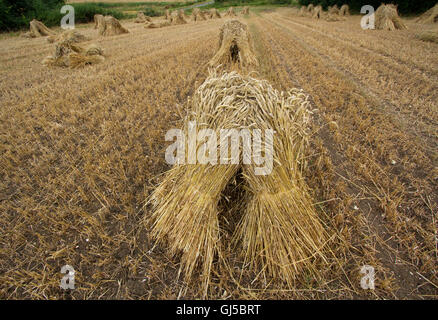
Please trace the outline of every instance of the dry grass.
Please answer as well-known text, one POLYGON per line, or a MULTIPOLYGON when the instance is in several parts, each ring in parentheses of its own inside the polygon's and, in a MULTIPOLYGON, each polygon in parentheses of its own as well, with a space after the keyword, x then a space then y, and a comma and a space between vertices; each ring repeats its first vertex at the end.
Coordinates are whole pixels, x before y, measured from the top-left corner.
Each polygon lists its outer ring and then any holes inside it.
MULTIPOLYGON (((252 269, 277 279, 282 279, 292 288, 300 273, 307 272, 318 275, 317 260, 324 259, 323 248, 328 240, 327 233, 316 212, 302 175, 306 170, 303 160, 308 146, 309 105, 306 95, 296 89, 287 94, 278 92, 267 82, 233 73, 211 74, 195 93, 187 107, 188 113, 183 126, 187 135, 190 120, 202 125, 198 128, 213 128, 219 138, 220 129, 257 128, 263 130, 274 129, 277 133, 274 146, 274 166, 272 175, 257 176, 252 165, 243 166, 243 175, 247 184, 248 200, 247 206, 233 236, 237 249, 242 242, 244 260, 252 269)), ((166 238, 172 255, 182 251, 182 269, 187 283, 191 281, 197 264, 203 265, 200 277, 207 295, 214 257, 224 255, 220 238, 219 216, 225 214, 217 208, 226 187, 240 169, 239 165, 197 165, 175 165, 165 176, 150 198, 154 205, 152 234, 161 242, 166 238)), ((243 208, 242 199, 235 199, 243 208)))
POLYGON ((216 8, 211 8, 208 14, 209 14, 210 19, 216 19, 221 18, 221 14, 219 12, 216 8))
POLYGON ((311 275, 316 278, 320 276, 319 271, 324 267, 323 262, 327 263, 325 246, 328 240, 330 231, 322 222, 314 206, 315 201, 311 198, 307 184, 304 179, 308 169, 304 160, 309 154, 309 133, 308 129, 310 118, 309 104, 306 95, 298 89, 290 90, 287 95, 272 89, 270 85, 262 82, 261 88, 256 89, 255 101, 263 101, 262 105, 258 106, 258 110, 251 111, 246 118, 264 129, 273 128, 277 132, 274 144, 274 168, 272 173, 266 176, 258 176, 254 174, 254 168, 243 168, 243 175, 248 184, 248 205, 238 226, 234 239, 235 243, 242 242, 244 248, 245 264, 256 270, 260 270, 262 278, 282 279, 291 290, 302 278, 302 274, 311 275), (263 92, 263 98, 259 97, 259 92, 263 92))
POLYGON ((201 10, 198 8, 194 8, 192 12, 192 20, 195 21, 205 21, 206 19, 205 13, 201 10))
POLYGON ((339 15, 344 16, 348 16, 350 15, 349 6, 346 4, 344 4, 344 6, 343 4, 339 10, 339 15))
POLYGON ((307 7, 307 11, 310 13, 313 13, 314 7, 314 5, 313 4, 309 4, 307 7))
POLYGON ((141 23, 152 22, 152 21, 151 17, 147 16, 142 12, 138 12, 137 15, 137 16, 134 22, 137 23, 141 23))
POLYGON ((78 43, 86 41, 90 40, 89 39, 76 30, 67 30, 59 34, 50 36, 46 40, 50 43, 59 42, 78 43))
MULTIPOLYGON (((161 183, 151 196, 155 208, 152 217, 154 223, 152 233, 161 241, 167 238, 170 250, 173 255, 181 251, 183 252, 181 269, 185 275, 185 280, 190 281, 197 263, 203 266, 201 275, 203 292, 207 289, 212 269, 213 260, 219 249, 219 234, 218 205, 223 191, 231 178, 237 172, 238 166, 183 165, 185 166, 176 166, 168 172, 161 183)), ((233 128, 234 121, 243 122, 244 118, 240 108, 234 107, 233 99, 220 90, 230 90, 235 87, 228 88, 226 84, 231 84, 231 80, 227 81, 226 75, 220 83, 216 77, 209 79, 196 91, 192 101, 188 103, 189 113, 184 126, 186 134, 188 121, 193 120, 205 127, 224 128, 233 128), (224 102, 229 108, 223 108, 224 102), (206 95, 212 98, 205 100, 206 95), (230 117, 235 117, 232 121, 230 117)))
POLYGON ((326 15, 325 13, 325 20, 329 22, 344 21, 345 21, 345 18, 342 16, 338 14, 327 13, 326 15))
POLYGON ((319 6, 314 7, 312 11, 312 17, 315 19, 322 19, 324 14, 322 7, 323 6, 317 5, 319 6))
POLYGON ((436 5, 427 11, 416 20, 417 22, 422 23, 426 23, 424 24, 431 23, 437 23, 438 21, 438 2, 436 5))
MULTIPOLYGON (((436 166, 437 154, 434 150, 436 145, 436 87, 435 79, 438 74, 438 59, 432 55, 437 45, 422 43, 417 40, 415 32, 406 30, 397 35, 386 33, 377 34, 361 31, 358 17, 351 17, 335 27, 324 21, 315 22, 307 18, 271 13, 255 24, 254 29, 267 31, 259 35, 260 49, 269 59, 260 62, 262 67, 280 87, 301 86, 310 94, 319 110, 320 122, 328 124, 328 130, 320 129, 319 139, 330 161, 323 179, 327 181, 328 198, 340 198, 339 205, 332 203, 339 211, 334 219, 345 227, 343 234, 359 254, 353 260, 364 262, 363 257, 377 266, 380 292, 375 294, 392 298, 409 297, 437 297, 436 285, 438 281, 433 265, 437 255, 436 243, 433 239, 436 228, 433 210, 437 208, 438 200, 435 190, 438 182, 431 173, 436 166), (417 69, 424 70, 425 74, 418 76, 417 69), (365 61, 372 62, 366 67, 360 67, 365 61), (329 182, 330 170, 333 175, 333 184, 329 182), (376 77, 385 77, 385 81, 376 81, 376 77), (412 44, 412 49, 407 49, 406 41, 412 44), (423 275, 426 279, 415 277, 419 274, 423 275), (409 127, 415 122, 415 130, 409 127)), ((417 31, 424 27, 410 23, 409 28, 417 31)))
POLYGON ((96 25, 95 26, 98 30, 98 34, 102 36, 109 36, 118 35, 122 34, 129 33, 129 31, 121 25, 121 23, 115 18, 111 16, 106 16, 96 15, 95 18, 96 25))
POLYGON ((102 26, 104 23, 104 16, 99 14, 95 14, 94 17, 94 29, 99 29, 101 24, 102 26))
POLYGON ((241 12, 242 15, 249 15, 249 8, 248 6, 244 6, 241 12))
POLYGON ((420 40, 429 42, 438 43, 438 31, 434 30, 436 31, 425 31, 418 34, 418 37, 420 40))
MULTIPOLYGON (((84 48, 92 42, 98 43, 109 57, 105 62, 80 69, 46 68, 39 63, 53 48, 45 38, 28 39, 10 37, 0 40, 0 177, 0 298, 66 299, 152 299, 201 298, 204 292, 197 283, 188 286, 178 275, 181 259, 169 257, 166 246, 155 245, 150 231, 140 223, 153 212, 143 204, 169 168, 164 161, 165 131, 180 125, 185 113, 181 106, 207 76, 204 66, 216 52, 217 33, 223 21, 211 20, 201 24, 190 23, 159 29, 144 29, 142 25, 125 22, 131 33, 113 37, 99 37, 91 24, 77 26, 90 41, 81 43, 84 48), (59 287, 61 265, 72 264, 76 271, 76 290, 64 292, 59 287)), ((257 273, 233 250, 232 236, 245 209, 229 208, 228 200, 241 193, 239 179, 229 185, 218 207, 225 214, 219 217, 223 257, 213 260, 208 298, 261 299, 358 299, 438 299, 436 228, 438 204, 437 133, 438 69, 437 44, 419 40, 416 35, 428 30, 428 26, 405 19, 409 30, 372 32, 360 29, 360 16, 351 16, 336 24, 291 14, 289 9, 253 14, 247 20, 259 66, 255 69, 262 78, 268 79, 275 89, 302 88, 309 94, 313 113, 312 130, 309 139, 311 153, 305 160, 310 173, 303 175, 319 216, 334 234, 328 267, 318 270, 318 276, 302 274, 290 290, 282 280, 257 273), (360 267, 366 263, 376 268, 376 291, 365 291, 360 288, 360 267)))
POLYGON ((171 12, 170 21, 171 25, 177 25, 186 24, 187 22, 185 19, 184 11, 182 9, 180 10, 171 12))
POLYGON ((55 35, 55 32, 46 27, 43 23, 35 19, 33 19, 30 23, 30 31, 23 34, 22 35, 23 37, 28 38, 35 38, 55 35))
POLYGON ((224 66, 237 64, 239 68, 247 68, 257 66, 258 62, 253 52, 251 37, 246 25, 237 20, 230 20, 225 22, 220 29, 219 42, 219 47, 217 52, 208 64, 212 67, 216 67, 220 65, 224 66))
MULTIPOLYGON (((171 262, 160 251, 148 253, 153 247, 149 235, 139 224, 144 214, 141 208, 156 176, 166 169, 162 155, 165 133, 178 110, 176 104, 184 101, 202 75, 198 67, 199 61, 207 62, 214 52, 219 21, 206 26, 201 30, 195 25, 153 30, 147 30, 138 24, 126 23, 131 32, 115 38, 98 38, 91 24, 80 31, 92 41, 99 42, 111 58, 102 63, 81 69, 64 70, 44 67, 39 63, 52 49, 45 39, 35 40, 32 51, 28 51, 28 40, 18 38, 2 41, 1 51, 6 50, 11 60, 0 60, 1 148, 1 209, 0 296, 4 298, 25 297, 34 298, 65 297, 59 286, 60 267, 68 263, 72 264, 77 272, 76 284, 79 289, 71 293, 73 298, 98 298, 104 296, 116 298, 143 297, 170 298, 167 286, 158 289, 162 276, 170 280, 177 262, 171 262), (31 66, 35 72, 24 75, 18 67, 17 73, 11 71, 11 66, 31 66), (12 130, 19 123, 23 124, 14 134, 12 130), (40 139, 34 134, 42 127, 40 139), (23 212, 18 221, 14 212, 23 212), (7 120, 6 115, 12 110, 14 114, 7 120), (157 89, 164 93, 157 96, 157 89), (38 129, 30 123, 38 123, 38 129), (37 162, 30 164, 32 158, 37 162)), ((197 294, 189 290, 188 296, 197 294)))
POLYGON ((171 22, 166 20, 162 21, 156 21, 149 23, 145 24, 145 26, 143 27, 152 29, 155 28, 159 28, 166 27, 171 25, 171 22))
POLYGON ((49 66, 63 67, 78 68, 86 66, 103 62, 105 60, 103 51, 98 45, 92 44, 85 48, 78 46, 68 38, 63 41, 56 44, 54 54, 47 57, 43 60, 42 64, 49 66))
POLYGON ((397 10, 397 6, 390 4, 387 5, 383 4, 375 11, 375 26, 377 30, 385 30, 389 31, 398 30, 403 30, 407 28, 399 16, 397 10))
POLYGON ((329 6, 328 9, 328 13, 334 15, 338 15, 339 13, 339 7, 336 5, 332 6, 329 6))
POLYGON ((233 7, 229 7, 226 11, 224 15, 226 17, 236 17, 236 14, 233 7))
POLYGON ((171 18, 170 11, 171 10, 167 9, 165 11, 165 17, 164 15, 165 19, 165 20, 169 20, 169 22, 171 18))

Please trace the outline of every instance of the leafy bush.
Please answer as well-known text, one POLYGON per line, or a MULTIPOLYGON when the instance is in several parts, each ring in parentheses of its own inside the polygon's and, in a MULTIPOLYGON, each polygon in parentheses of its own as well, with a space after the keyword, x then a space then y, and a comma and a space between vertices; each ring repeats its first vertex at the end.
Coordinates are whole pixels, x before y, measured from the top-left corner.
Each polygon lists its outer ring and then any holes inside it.
POLYGON ((56 7, 59 7, 64 4, 64 0, 0 0, 0 31, 7 31, 17 29, 28 24, 30 20, 44 16, 56 7))
MULTIPOLYGON (((61 7, 65 4, 64 0, 0 0, 0 31, 10 31, 28 27, 29 23, 33 18, 41 21, 49 27, 59 25, 63 16, 60 12, 61 7)), ((90 3, 71 4, 75 9, 75 23, 84 23, 93 21, 95 14, 111 15, 118 19, 126 17, 122 12, 114 9, 108 8, 99 4, 90 3)))
POLYGON ((147 16, 151 17, 158 16, 162 16, 163 14, 163 12, 154 8, 150 7, 146 7, 143 11, 143 13, 147 16))
MULTIPOLYGON (((127 17, 124 13, 115 9, 107 8, 94 3, 80 3, 71 5, 75 8, 75 22, 79 23, 83 23, 90 22, 94 20, 94 14, 111 15, 117 19, 121 19, 127 17)), ((59 23, 61 18, 59 18, 58 23, 59 23)), ((60 17, 63 15, 59 15, 60 17)))

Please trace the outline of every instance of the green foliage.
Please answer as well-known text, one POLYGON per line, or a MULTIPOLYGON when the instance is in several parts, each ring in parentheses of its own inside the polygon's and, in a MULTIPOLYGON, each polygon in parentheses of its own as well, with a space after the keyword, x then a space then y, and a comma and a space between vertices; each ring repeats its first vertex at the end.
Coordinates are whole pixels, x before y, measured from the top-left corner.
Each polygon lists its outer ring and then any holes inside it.
MULTIPOLYGON (((9 31, 16 30, 28 27, 29 23, 33 18, 41 21, 49 27, 59 25, 63 16, 60 12, 61 7, 65 4, 63 0, 0 0, 0 31, 9 31)), ((71 5, 75 8, 75 22, 82 23, 93 21, 94 15, 96 14, 111 15, 118 19, 124 18, 126 16, 120 11, 106 7, 96 3, 80 3, 71 5)))
MULTIPOLYGON (((10 31, 28 28, 29 23, 33 18, 41 21, 49 27, 59 25, 63 15, 60 12, 61 6, 65 4, 65 0, 0 0, 0 31, 10 31)), ((118 19, 129 18, 134 16, 122 13, 125 11, 142 11, 149 16, 156 16, 163 15, 164 8, 175 9, 188 6, 204 0, 193 0, 195 1, 183 2, 114 2, 108 3, 104 2, 82 3, 69 4, 75 8, 75 21, 78 23, 92 22, 95 14, 111 15, 118 19)))
POLYGON ((427 10, 435 5, 437 0, 424 0, 420 1, 416 0, 389 0, 385 1, 381 0, 299 0, 300 5, 305 5, 312 4, 316 5, 321 4, 325 9, 328 7, 336 4, 340 6, 344 4, 348 4, 353 12, 360 12, 360 8, 365 5, 371 5, 376 9, 380 6, 382 2, 386 3, 390 3, 397 4, 399 12, 405 14, 414 14, 423 12, 427 10))
POLYGON ((25 25, 34 18, 37 18, 44 15, 49 11, 56 7, 64 4, 64 0, 0 0, 0 31, 7 31, 17 29, 25 25))
MULTIPOLYGON (((90 22, 94 20, 94 14, 111 15, 117 19, 121 19, 127 16, 122 12, 118 10, 110 8, 106 8, 96 3, 80 3, 71 5, 75 8, 75 22, 79 23, 83 23, 90 22)), ((59 15, 59 19, 57 23, 59 23, 62 15, 59 15)))
POLYGON ((163 15, 163 11, 155 9, 156 8, 150 7, 146 7, 143 11, 143 12, 145 15, 150 17, 161 16, 163 15))

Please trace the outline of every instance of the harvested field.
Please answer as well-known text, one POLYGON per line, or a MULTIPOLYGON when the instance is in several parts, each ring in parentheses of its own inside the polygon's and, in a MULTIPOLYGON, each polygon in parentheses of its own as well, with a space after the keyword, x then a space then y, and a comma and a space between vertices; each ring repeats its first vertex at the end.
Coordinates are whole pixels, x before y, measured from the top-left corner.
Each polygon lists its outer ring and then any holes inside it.
MULTIPOLYGON (((269 221, 244 216, 247 208, 238 204, 250 203, 252 212, 262 212, 265 206, 292 201, 290 193, 294 186, 253 176, 243 170, 226 186, 217 204, 221 248, 210 260, 211 271, 206 292, 202 281, 186 284, 184 274, 180 274, 181 255, 173 255, 165 241, 156 244, 152 226, 154 208, 147 202, 171 168, 165 161, 165 134, 170 129, 180 127, 187 115, 186 103, 208 76, 207 65, 218 52, 218 35, 226 19, 215 19, 156 28, 145 28, 143 24, 121 21, 129 33, 103 37, 98 35, 93 24, 81 25, 79 31, 86 37, 79 45, 84 48, 96 43, 105 53, 105 61, 78 69, 48 68, 40 63, 55 47, 44 37, 33 38, 11 37, 0 40, 0 242, 0 299, 167 299, 207 297, 213 299, 438 299, 437 249, 438 193, 438 43, 420 40, 418 35, 428 31, 431 26, 403 18, 407 29, 390 31, 360 29, 360 16, 353 15, 335 23, 298 14, 298 10, 284 9, 252 11, 250 15, 236 18, 246 25, 251 41, 251 54, 257 61, 254 77, 268 80, 273 89, 285 92, 297 87, 309 96, 309 132, 305 156, 298 158, 305 170, 290 171, 299 174, 292 180, 307 185, 302 196, 321 225, 329 233, 323 237, 330 254, 324 255, 324 264, 316 263, 294 278, 282 279, 277 264, 265 273, 259 268, 270 255, 288 259, 267 245, 265 256, 249 261, 241 254, 243 247, 254 253, 271 241, 269 237, 260 242, 244 229, 261 221, 259 228, 270 229, 269 221), (61 266, 71 264, 76 270, 76 289, 67 294, 59 286, 61 266), (376 289, 364 291, 360 285, 360 267, 370 265, 376 269, 376 289), (248 188, 242 181, 279 190, 278 200, 264 201, 274 194, 245 194, 248 188)), ((201 274, 201 266, 194 266, 193 276, 201 274)), ((160 23, 164 17, 152 18, 152 23, 160 23)), ((213 185, 207 178, 203 183, 213 185)))

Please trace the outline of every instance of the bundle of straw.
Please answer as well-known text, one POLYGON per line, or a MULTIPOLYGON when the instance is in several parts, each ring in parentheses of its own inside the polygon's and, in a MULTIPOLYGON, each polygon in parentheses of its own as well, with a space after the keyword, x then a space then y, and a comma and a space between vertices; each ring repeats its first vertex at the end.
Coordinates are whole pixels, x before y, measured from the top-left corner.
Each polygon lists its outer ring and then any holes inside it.
POLYGON ((64 42, 66 41, 72 43, 78 43, 90 40, 88 38, 77 31, 73 29, 74 30, 67 30, 57 35, 53 35, 48 37, 47 40, 49 43, 60 42, 64 42))
MULTIPOLYGON (((231 164, 227 165, 197 164, 175 165, 165 176, 148 201, 154 206, 152 217, 152 233, 159 242, 167 241, 171 254, 182 252, 180 272, 184 272, 186 281, 191 281, 197 265, 202 266, 201 278, 206 294, 215 256, 224 249, 220 241, 219 211, 218 205, 225 187, 241 167, 248 187, 250 200, 233 237, 236 248, 240 242, 244 247, 243 255, 249 264, 265 273, 283 279, 291 286, 302 269, 315 271, 317 261, 324 260, 323 248, 327 238, 324 228, 314 208, 302 174, 306 168, 304 157, 307 144, 309 116, 307 96, 297 89, 292 90, 286 94, 276 90, 267 82, 233 72, 218 74, 215 69, 193 95, 193 99, 188 101, 188 116, 183 120, 185 132, 190 121, 195 121, 201 128, 212 128, 218 137, 220 129, 245 128, 274 129, 277 135, 274 139, 274 167, 271 175, 261 176, 255 174, 253 165, 231 164)), ((195 149, 200 148, 199 141, 195 149)))
MULTIPOLYGON (((186 282, 190 280, 197 263, 202 264, 203 270, 201 274, 205 287, 208 285, 213 259, 219 248, 219 238, 218 205, 222 192, 231 178, 238 170, 239 165, 186 165, 175 165, 166 175, 164 179, 151 196, 150 201, 156 206, 152 216, 154 222, 153 229, 153 235, 160 241, 167 237, 169 249, 172 254, 182 251, 182 267, 185 274, 186 282)), ((235 74, 218 76, 211 74, 209 78, 198 88, 192 100, 187 101, 188 106, 191 111, 185 121, 184 130, 187 135, 187 123, 192 120, 206 128, 234 128, 236 124, 243 123, 247 112, 243 112, 246 101, 238 101, 232 92, 238 89, 242 84, 239 76, 235 74)))
POLYGON ((47 36, 52 36, 56 34, 55 32, 48 28, 41 22, 35 19, 34 19, 29 23, 30 27, 30 31, 23 34, 22 36, 28 38, 33 38, 47 36))
POLYGON ((148 16, 147 16, 142 12, 138 12, 137 15, 137 17, 134 22, 137 23, 153 22, 152 21, 152 19, 148 16))
POLYGON ((276 132, 274 146, 274 167, 272 173, 268 175, 256 175, 253 166, 247 166, 243 168, 243 174, 247 182, 250 199, 243 217, 233 238, 236 244, 241 241, 244 247, 245 264, 261 270, 265 274, 277 279, 281 279, 287 283, 289 287, 293 287, 300 273, 304 270, 316 277, 319 273, 318 264, 326 260, 323 249, 328 238, 324 226, 315 210, 307 185, 304 180, 303 173, 306 169, 306 153, 309 145, 308 136, 308 128, 310 121, 309 105, 305 94, 297 89, 292 89, 285 95, 274 90, 269 86, 263 92, 263 108, 259 108, 253 121, 257 121, 257 127, 262 129, 275 128, 276 132))
POLYGON ((96 15, 96 26, 98 30, 99 35, 105 36, 118 35, 126 33, 129 33, 129 31, 121 25, 121 23, 115 18, 111 16, 102 16, 96 15))
POLYGON ((210 9, 209 13, 210 19, 214 19, 221 18, 221 16, 219 12, 216 8, 211 8, 213 9, 210 9))
POLYGON ((435 6, 426 11, 426 12, 416 19, 416 22, 421 23, 425 23, 423 24, 430 23, 438 23, 438 2, 435 6))
POLYGON ((344 16, 349 16, 350 14, 349 10, 349 6, 347 4, 343 4, 345 5, 342 5, 339 11, 339 15, 344 16))
POLYGON ((386 30, 391 31, 399 29, 402 30, 407 29, 406 25, 403 22, 399 15, 398 16, 397 6, 390 4, 383 4, 375 11, 375 26, 377 30, 386 30))
POLYGON ((327 12, 325 20, 329 22, 344 21, 345 19, 344 17, 336 14, 332 14, 328 13, 327 12))
POLYGON ((420 40, 429 42, 438 43, 438 30, 426 30, 428 31, 424 31, 417 34, 416 35, 420 40))
POLYGON ((161 20, 163 21, 157 21, 149 23, 147 23, 143 26, 146 28, 159 28, 166 27, 171 25, 171 22, 166 20, 161 20))
POLYGON ((94 24, 94 29, 100 29, 102 25, 104 25, 105 24, 104 19, 105 21, 105 17, 103 15, 99 14, 95 14, 94 16, 94 20, 95 26, 94 24))
POLYGON ((317 19, 321 19, 323 16, 323 10, 321 5, 319 5, 315 7, 312 10, 313 14, 313 18, 317 19))
POLYGON ((235 17, 236 15, 233 7, 229 7, 225 13, 224 16, 229 17, 235 17))
POLYGON ((258 65, 258 62, 253 52, 251 36, 246 25, 237 20, 229 20, 222 25, 220 29, 219 44, 219 48, 214 57, 210 60, 209 65, 212 67, 216 67, 219 65, 226 65, 234 63, 237 63, 240 68, 258 65))
POLYGON ((88 65, 100 63, 105 60, 103 51, 97 44, 92 44, 86 47, 82 47, 75 44, 67 40, 59 43, 55 47, 55 53, 45 58, 42 63, 45 65, 50 66, 78 68, 88 65))
POLYGON ((206 20, 206 17, 203 11, 198 8, 194 8, 192 12, 192 20, 195 21, 202 21, 206 20))
POLYGON ((170 23, 173 25, 187 24, 187 22, 185 19, 184 10, 180 9, 182 10, 172 12, 170 18, 170 23))
POLYGON ((328 13, 332 15, 338 15, 339 13, 339 9, 337 5, 336 4, 333 6, 329 6, 328 9, 328 13))
POLYGON ((166 9, 165 12, 165 17, 164 15, 165 19, 166 20, 171 20, 171 15, 169 9, 166 9))

